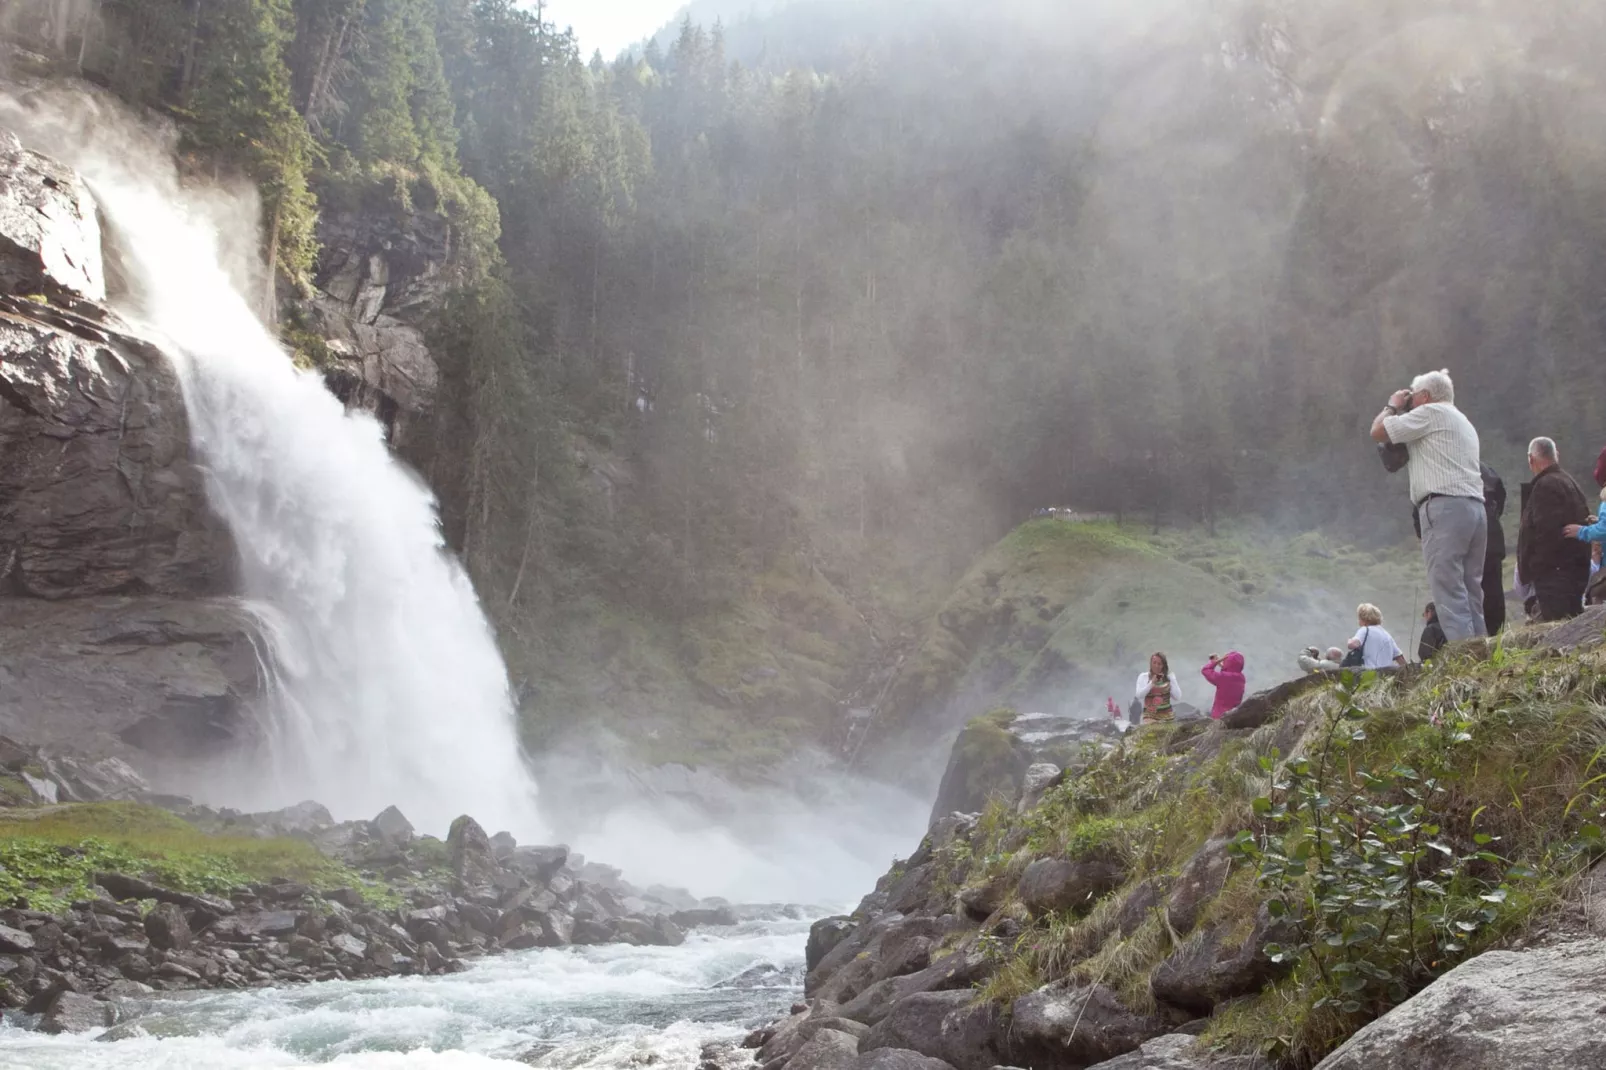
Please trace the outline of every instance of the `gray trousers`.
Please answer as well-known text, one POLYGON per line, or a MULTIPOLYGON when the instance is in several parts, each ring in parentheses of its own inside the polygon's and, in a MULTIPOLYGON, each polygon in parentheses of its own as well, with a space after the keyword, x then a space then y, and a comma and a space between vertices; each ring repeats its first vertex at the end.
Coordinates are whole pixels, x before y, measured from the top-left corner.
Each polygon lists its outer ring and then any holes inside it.
POLYGON ((1488 535, 1487 518, 1483 503, 1469 498, 1432 498, 1421 505, 1422 545, 1430 589, 1440 621, 1449 642, 1487 634, 1483 613, 1483 576, 1488 535))

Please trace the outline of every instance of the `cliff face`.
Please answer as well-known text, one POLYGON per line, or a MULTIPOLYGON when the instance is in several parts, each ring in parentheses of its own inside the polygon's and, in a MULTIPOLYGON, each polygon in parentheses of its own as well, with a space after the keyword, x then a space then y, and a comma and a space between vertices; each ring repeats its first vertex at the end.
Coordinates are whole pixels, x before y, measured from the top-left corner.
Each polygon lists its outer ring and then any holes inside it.
POLYGON ((261 687, 245 615, 220 595, 229 588, 233 546, 206 504, 202 473, 194 462, 180 384, 163 353, 132 334, 103 303, 106 292, 94 202, 79 176, 0 134, 0 373, 0 730, 26 742, 71 744, 97 753, 166 754, 210 747, 242 730, 249 701, 261 687))

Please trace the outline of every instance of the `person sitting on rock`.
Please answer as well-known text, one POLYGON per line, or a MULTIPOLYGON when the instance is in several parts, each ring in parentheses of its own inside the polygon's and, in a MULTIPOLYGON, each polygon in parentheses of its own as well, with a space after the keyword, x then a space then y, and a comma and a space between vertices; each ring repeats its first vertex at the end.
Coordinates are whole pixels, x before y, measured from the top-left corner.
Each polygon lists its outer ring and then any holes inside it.
POLYGON ((1341 670, 1344 653, 1340 647, 1329 647, 1324 657, 1318 647, 1306 647, 1305 652, 1298 658, 1298 665, 1307 673, 1335 671, 1341 670))
POLYGON ((1151 656, 1149 670, 1137 677, 1136 698, 1142 703, 1141 724, 1170 723, 1174 715, 1173 705, 1182 698, 1176 679, 1170 675, 1168 660, 1165 654, 1157 652, 1151 656))
POLYGON ((1356 609, 1360 629, 1348 644, 1349 650, 1361 652, 1362 668, 1369 670, 1406 665, 1406 659, 1393 637, 1383 626, 1383 616, 1379 608, 1371 604, 1362 604, 1356 609))
POLYGON ((1210 713, 1212 719, 1219 720, 1227 713, 1236 708, 1242 703, 1246 687, 1246 678, 1244 672, 1245 658, 1240 652, 1232 651, 1223 657, 1215 654, 1210 655, 1208 662, 1201 671, 1205 679, 1215 687, 1216 694, 1210 713))
POLYGON ((1447 638, 1438 619, 1435 603, 1428 602, 1423 612, 1424 627, 1418 650, 1419 661, 1427 662, 1446 644, 1447 638))

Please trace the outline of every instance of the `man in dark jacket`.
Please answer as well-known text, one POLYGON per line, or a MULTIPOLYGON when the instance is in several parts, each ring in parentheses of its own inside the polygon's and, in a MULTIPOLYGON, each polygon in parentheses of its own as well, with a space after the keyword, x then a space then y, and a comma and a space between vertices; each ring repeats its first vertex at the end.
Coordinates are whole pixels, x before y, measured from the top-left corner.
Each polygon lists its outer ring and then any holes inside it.
MULTIPOLYGON (((1428 602, 1422 615, 1424 625, 1418 651, 1419 661, 1428 662, 1446 643, 1446 636, 1439 622, 1435 604, 1428 602)), ((1486 595, 1486 606, 1488 600, 1486 595)))
POLYGON ((1502 479, 1488 464, 1480 463, 1484 492, 1484 501, 1488 524, 1488 540, 1484 565, 1483 594, 1483 612, 1488 636, 1495 636, 1504 628, 1507 612, 1506 608, 1504 567, 1507 549, 1501 518, 1506 506, 1507 495, 1502 479))
POLYGON ((1542 622, 1570 619, 1581 612, 1584 591, 1589 578, 1590 554, 1588 544, 1565 537, 1564 526, 1584 522, 1590 513, 1585 498, 1575 481, 1560 466, 1556 444, 1549 438, 1537 438, 1530 444, 1528 461, 1535 478, 1522 487, 1522 513, 1518 544, 1519 570, 1523 581, 1533 585, 1542 622))

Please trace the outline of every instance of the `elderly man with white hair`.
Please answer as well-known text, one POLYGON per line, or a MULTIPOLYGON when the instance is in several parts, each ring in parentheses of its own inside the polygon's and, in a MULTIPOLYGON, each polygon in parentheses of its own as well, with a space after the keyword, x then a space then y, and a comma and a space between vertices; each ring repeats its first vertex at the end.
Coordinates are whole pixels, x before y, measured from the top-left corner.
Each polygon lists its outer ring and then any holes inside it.
POLYGON ((1576 481, 1560 467, 1558 448, 1552 439, 1540 436, 1529 445, 1528 461, 1535 478, 1522 486, 1522 513, 1518 544, 1518 568, 1523 580, 1533 586, 1538 605, 1538 618, 1543 621, 1567 620, 1580 614, 1590 575, 1590 552, 1588 546, 1567 533, 1569 526, 1586 522, 1589 511, 1587 500, 1576 481))
POLYGON ((1454 385, 1446 370, 1419 375, 1408 390, 1397 391, 1372 423, 1372 437, 1376 442, 1406 445, 1409 456, 1410 496, 1421 517, 1423 554, 1431 593, 1448 642, 1485 634, 1483 576, 1488 535, 1478 434, 1469 419, 1454 404, 1454 385))

